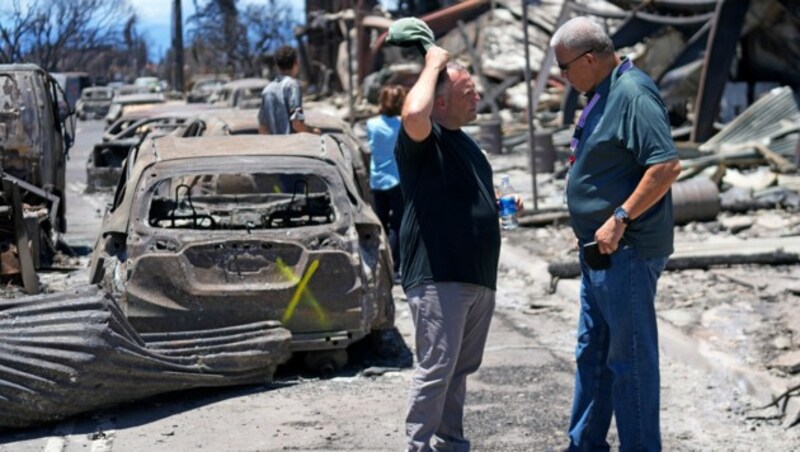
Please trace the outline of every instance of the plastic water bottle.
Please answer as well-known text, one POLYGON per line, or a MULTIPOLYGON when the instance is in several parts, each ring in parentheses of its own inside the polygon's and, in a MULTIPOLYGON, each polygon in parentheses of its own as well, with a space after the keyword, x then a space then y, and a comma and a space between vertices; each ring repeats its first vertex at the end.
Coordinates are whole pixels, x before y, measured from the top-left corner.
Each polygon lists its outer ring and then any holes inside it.
POLYGON ((499 205, 500 209, 501 227, 505 230, 512 230, 518 228, 517 207, 516 209, 515 191, 511 184, 508 176, 501 176, 501 184, 499 189, 500 193, 499 205))

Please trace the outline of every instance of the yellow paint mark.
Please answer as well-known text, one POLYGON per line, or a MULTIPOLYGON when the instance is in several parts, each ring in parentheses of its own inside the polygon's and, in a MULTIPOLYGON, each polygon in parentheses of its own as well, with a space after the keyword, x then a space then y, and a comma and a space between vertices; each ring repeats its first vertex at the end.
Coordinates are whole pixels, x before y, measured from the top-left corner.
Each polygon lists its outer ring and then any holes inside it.
POLYGON ((273 192, 277 194, 283 193, 280 187, 276 184, 273 187, 273 192))
POLYGON ((309 281, 319 266, 319 260, 313 260, 309 266, 304 276, 300 279, 280 258, 275 262, 281 272, 287 280, 297 285, 295 292, 283 316, 282 321, 285 325, 291 319, 297 306, 302 298, 310 304, 316 315, 318 321, 322 327, 327 327, 329 323, 326 314, 324 310, 307 287, 309 281))

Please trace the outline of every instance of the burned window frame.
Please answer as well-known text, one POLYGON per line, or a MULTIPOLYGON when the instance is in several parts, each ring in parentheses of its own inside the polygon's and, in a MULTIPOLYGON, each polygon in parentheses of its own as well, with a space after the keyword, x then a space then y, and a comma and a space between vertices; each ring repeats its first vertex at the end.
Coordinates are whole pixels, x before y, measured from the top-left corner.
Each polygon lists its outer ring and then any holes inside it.
POLYGON ((167 228, 150 225, 150 209, 158 187, 162 183, 169 183, 171 179, 202 174, 229 174, 233 173, 250 174, 271 174, 283 172, 289 174, 307 174, 317 177, 326 185, 330 198, 330 205, 333 210, 333 220, 327 223, 308 225, 298 227, 254 228, 253 231, 268 233, 295 231, 312 234, 333 228, 338 229, 351 221, 358 205, 338 169, 333 163, 318 159, 300 156, 296 157, 276 156, 249 156, 232 158, 220 163, 220 157, 202 158, 176 165, 174 160, 162 166, 157 164, 143 171, 136 188, 137 196, 130 212, 129 222, 135 225, 133 229, 142 228, 147 231, 164 233, 175 232, 195 234, 223 234, 247 229, 229 228, 167 228), (250 168, 260 168, 254 172, 250 168))

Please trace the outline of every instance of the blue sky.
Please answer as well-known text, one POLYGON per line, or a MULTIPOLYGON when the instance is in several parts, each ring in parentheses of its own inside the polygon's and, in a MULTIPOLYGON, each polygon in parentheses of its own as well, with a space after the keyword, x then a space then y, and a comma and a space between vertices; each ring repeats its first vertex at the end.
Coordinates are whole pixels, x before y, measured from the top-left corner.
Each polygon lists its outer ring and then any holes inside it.
MULTIPOLYGON (((136 12, 139 18, 139 29, 146 37, 150 46, 150 55, 155 61, 159 60, 170 47, 171 41, 170 35, 171 31, 172 0, 128 0, 136 12)), ((304 20, 304 14, 305 2, 298 0, 278 0, 279 3, 290 4, 297 17, 298 22, 304 20)), ((195 12, 193 0, 181 0, 182 10, 182 16, 185 25, 185 20, 195 12)), ((259 4, 266 4, 266 0, 240 0, 238 4, 243 5, 250 3, 259 4)), ((382 4, 391 8, 396 8, 397 0, 381 0, 382 4)), ((206 0, 198 0, 200 4, 206 0)), ((184 38, 186 31, 184 27, 184 38)))
MULTIPOLYGON (((145 35, 150 47, 150 57, 156 61, 160 60, 171 44, 171 28, 172 0, 128 0, 136 12, 139 19, 139 30, 145 35)), ((182 16, 184 23, 184 38, 186 34, 185 22, 187 18, 193 14, 195 10, 193 0, 181 0, 182 10, 182 16)), ((302 20, 305 3, 301 1, 279 0, 279 3, 290 3, 298 21, 302 20)), ((260 3, 265 4, 266 0, 240 0, 240 5, 245 5, 249 3, 260 3)))

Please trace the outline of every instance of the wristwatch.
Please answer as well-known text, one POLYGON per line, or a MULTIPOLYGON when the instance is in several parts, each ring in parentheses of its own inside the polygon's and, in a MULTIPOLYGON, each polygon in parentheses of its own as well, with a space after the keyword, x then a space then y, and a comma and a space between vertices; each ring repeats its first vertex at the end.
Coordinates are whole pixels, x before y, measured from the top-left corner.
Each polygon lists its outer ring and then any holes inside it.
POLYGON ((629 224, 631 220, 628 213, 623 206, 618 206, 613 212, 613 216, 616 222, 625 224, 629 224))

